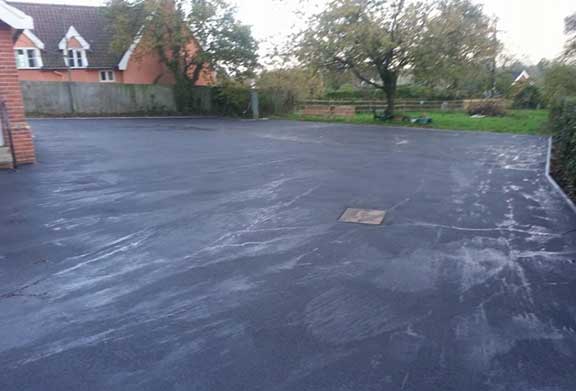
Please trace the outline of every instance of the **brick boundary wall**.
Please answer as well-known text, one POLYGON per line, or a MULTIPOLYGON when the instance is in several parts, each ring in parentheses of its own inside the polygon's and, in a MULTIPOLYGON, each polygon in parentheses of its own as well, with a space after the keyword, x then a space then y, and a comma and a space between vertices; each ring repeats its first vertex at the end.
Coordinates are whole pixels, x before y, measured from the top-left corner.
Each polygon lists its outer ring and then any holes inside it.
MULTIPOLYGON (((7 107, 15 159, 15 165, 30 164, 36 162, 35 150, 31 130, 26 120, 24 106, 13 47, 13 30, 8 26, 0 21, 0 97, 5 100, 7 107)), ((5 142, 8 143, 10 138, 5 134, 5 142)))
POLYGON ((345 105, 306 105, 303 110, 303 115, 320 116, 324 116, 331 117, 329 116, 352 117, 356 114, 355 106, 345 105))

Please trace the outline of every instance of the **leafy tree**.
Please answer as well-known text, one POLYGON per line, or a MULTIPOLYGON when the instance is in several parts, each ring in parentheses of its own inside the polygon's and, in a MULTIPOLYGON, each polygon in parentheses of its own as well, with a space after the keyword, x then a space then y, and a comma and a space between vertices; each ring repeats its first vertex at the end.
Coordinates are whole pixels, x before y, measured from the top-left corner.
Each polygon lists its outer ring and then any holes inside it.
POLYGON ((572 58, 576 56, 576 13, 570 16, 565 19, 565 31, 569 36, 569 38, 566 47, 566 51, 565 53, 568 58, 572 58))
POLYGON ((191 10, 188 17, 187 24, 191 31, 194 38, 199 42, 202 49, 196 58, 196 64, 209 64, 215 69, 232 78, 241 78, 253 76, 253 70, 258 64, 258 58, 257 54, 258 44, 252 35, 250 27, 239 22, 235 16, 236 9, 223 0, 190 0, 191 10))
POLYGON ((512 106, 517 109, 535 109, 540 107, 542 103, 542 97, 540 89, 530 81, 522 81, 513 86, 512 91, 512 97, 513 101, 512 106))
POLYGON ((480 94, 493 88, 496 69, 496 58, 502 47, 496 37, 496 22, 485 14, 481 5, 474 4, 468 0, 442 0, 438 2, 435 14, 428 22, 426 31, 417 50, 413 71, 416 80, 430 87, 450 90, 454 96, 465 96, 480 94))
POLYGON ((387 99, 387 113, 392 116, 394 109, 397 84, 401 72, 414 62, 415 49, 421 41, 430 7, 422 2, 410 2, 409 4, 404 0, 385 1, 379 0, 331 0, 324 10, 309 20, 309 27, 300 36, 298 42, 298 59, 319 68, 350 72, 363 82, 384 91, 387 99))
POLYGON ((324 84, 320 75, 310 70, 303 68, 291 68, 287 69, 282 69, 270 70, 262 72, 256 82, 256 86, 260 89, 267 90, 282 90, 290 93, 295 99, 300 100, 318 97, 324 93, 324 84))
POLYGON ((330 91, 337 91, 349 89, 355 90, 355 83, 359 84, 361 83, 351 72, 331 69, 322 69, 317 71, 320 74, 326 89, 330 91))
POLYGON ((498 95, 509 96, 512 90, 514 79, 513 72, 505 68, 499 68, 496 75, 496 80, 495 87, 498 95))
POLYGON ((396 0, 332 0, 327 5, 326 9, 310 19, 308 28, 302 33, 297 42, 297 52, 300 60, 320 68, 350 72, 366 84, 382 90, 386 95, 388 115, 393 115, 399 76, 404 73, 412 72, 421 80, 427 80, 432 84, 443 84, 454 88, 460 86, 465 73, 474 75, 473 70, 491 65, 499 47, 494 37, 494 24, 482 13, 482 9, 465 0, 415 1, 396 0))
POLYGON ((529 65, 517 60, 505 56, 501 56, 499 61, 501 65, 498 67, 496 75, 496 91, 501 95, 513 98, 518 91, 518 90, 514 84, 515 79, 522 71, 526 71, 530 76, 530 83, 538 88, 541 93, 544 80, 544 76, 551 63, 549 60, 545 59, 540 60, 536 65, 529 65))
POLYGON ((567 96, 576 96, 576 66, 558 62, 556 62, 549 66, 545 74, 544 81, 544 97, 546 102, 550 103, 555 100, 567 96))
POLYGON ((243 77, 251 75, 257 64, 257 44, 251 34, 250 28, 240 23, 235 17, 235 9, 223 0, 113 0, 108 4, 106 15, 110 18, 114 36, 111 49, 121 52, 127 49, 137 36, 141 37, 137 54, 141 56, 153 51, 173 74, 178 83, 185 82, 195 85, 204 71, 214 70, 225 76, 234 77, 243 77))

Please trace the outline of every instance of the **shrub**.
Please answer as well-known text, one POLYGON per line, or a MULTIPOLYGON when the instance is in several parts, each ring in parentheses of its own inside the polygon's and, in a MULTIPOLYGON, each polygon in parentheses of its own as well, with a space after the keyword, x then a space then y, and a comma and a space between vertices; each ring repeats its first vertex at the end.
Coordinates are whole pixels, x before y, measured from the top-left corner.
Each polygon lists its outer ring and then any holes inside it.
POLYGON ((554 135, 554 145, 555 175, 558 179, 570 193, 575 194, 576 186, 576 97, 555 100, 551 107, 550 116, 550 122, 554 135))
POLYGON ((321 96, 324 92, 324 83, 319 74, 305 68, 290 68, 288 69, 279 69, 266 71, 262 72, 256 81, 256 88, 260 91, 269 91, 269 94, 275 95, 288 95, 292 96, 297 100, 313 99, 321 96))
POLYGON ((277 115, 293 113, 295 108, 296 98, 292 91, 278 88, 269 88, 265 89, 259 89, 258 92, 260 108, 260 113, 263 115, 277 115))
POLYGON ((542 95, 539 88, 532 84, 525 82, 523 83, 518 83, 518 85, 513 88, 512 95, 513 102, 512 107, 516 109, 536 109, 542 106, 542 95))
MULTIPOLYGON (((386 96, 382 90, 374 88, 365 88, 361 89, 347 88, 342 88, 335 91, 328 91, 324 94, 323 99, 334 100, 385 100, 386 96)), ((426 87, 413 84, 398 86, 396 97, 398 99, 413 99, 436 100, 450 100, 456 97, 446 91, 437 91, 426 87)))
POLYGON ((504 101, 500 100, 479 100, 477 101, 471 101, 467 103, 466 109, 469 115, 481 115, 494 117, 499 116, 504 116, 506 113, 505 105, 504 101))
POLYGON ((563 97, 570 96, 576 96, 576 65, 565 64, 561 63, 553 63, 546 71, 544 79, 544 98, 547 103, 552 103, 563 97))
POLYGON ((213 97, 214 101, 215 111, 223 115, 236 116, 248 116, 250 113, 250 88, 240 83, 232 81, 225 81, 221 86, 213 88, 215 93, 213 97))

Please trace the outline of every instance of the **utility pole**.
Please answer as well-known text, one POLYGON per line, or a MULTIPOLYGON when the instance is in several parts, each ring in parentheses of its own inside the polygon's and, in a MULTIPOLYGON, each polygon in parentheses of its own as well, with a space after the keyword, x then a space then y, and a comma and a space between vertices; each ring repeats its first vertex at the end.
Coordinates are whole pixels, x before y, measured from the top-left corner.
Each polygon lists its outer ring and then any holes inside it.
POLYGON ((490 74, 490 98, 495 98, 497 91, 497 67, 498 45, 498 39, 497 35, 499 31, 497 28, 498 20, 497 17, 494 21, 492 37, 493 53, 490 74))
POLYGON ((259 118, 259 102, 258 91, 254 88, 253 87, 250 91, 251 105, 253 117, 253 119, 258 120, 259 118))

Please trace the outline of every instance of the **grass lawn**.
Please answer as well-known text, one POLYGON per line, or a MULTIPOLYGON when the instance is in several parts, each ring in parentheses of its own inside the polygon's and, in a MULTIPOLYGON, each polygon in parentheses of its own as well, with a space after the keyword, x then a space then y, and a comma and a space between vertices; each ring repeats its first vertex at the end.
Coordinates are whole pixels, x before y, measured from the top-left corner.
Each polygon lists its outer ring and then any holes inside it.
MULTIPOLYGON (((354 117, 348 117, 328 118, 317 116, 305 116, 297 114, 290 115, 286 118, 297 120, 362 124, 376 124, 386 126, 397 126, 422 127, 444 129, 500 132, 524 134, 547 134, 546 128, 548 117, 548 111, 544 110, 510 110, 506 116, 500 117, 472 118, 464 112, 426 112, 433 120, 432 125, 416 125, 405 122, 395 121, 389 121, 385 122, 373 119, 372 114, 359 114, 354 117)), ((411 117, 418 117, 421 113, 417 112, 403 113, 411 117)))

